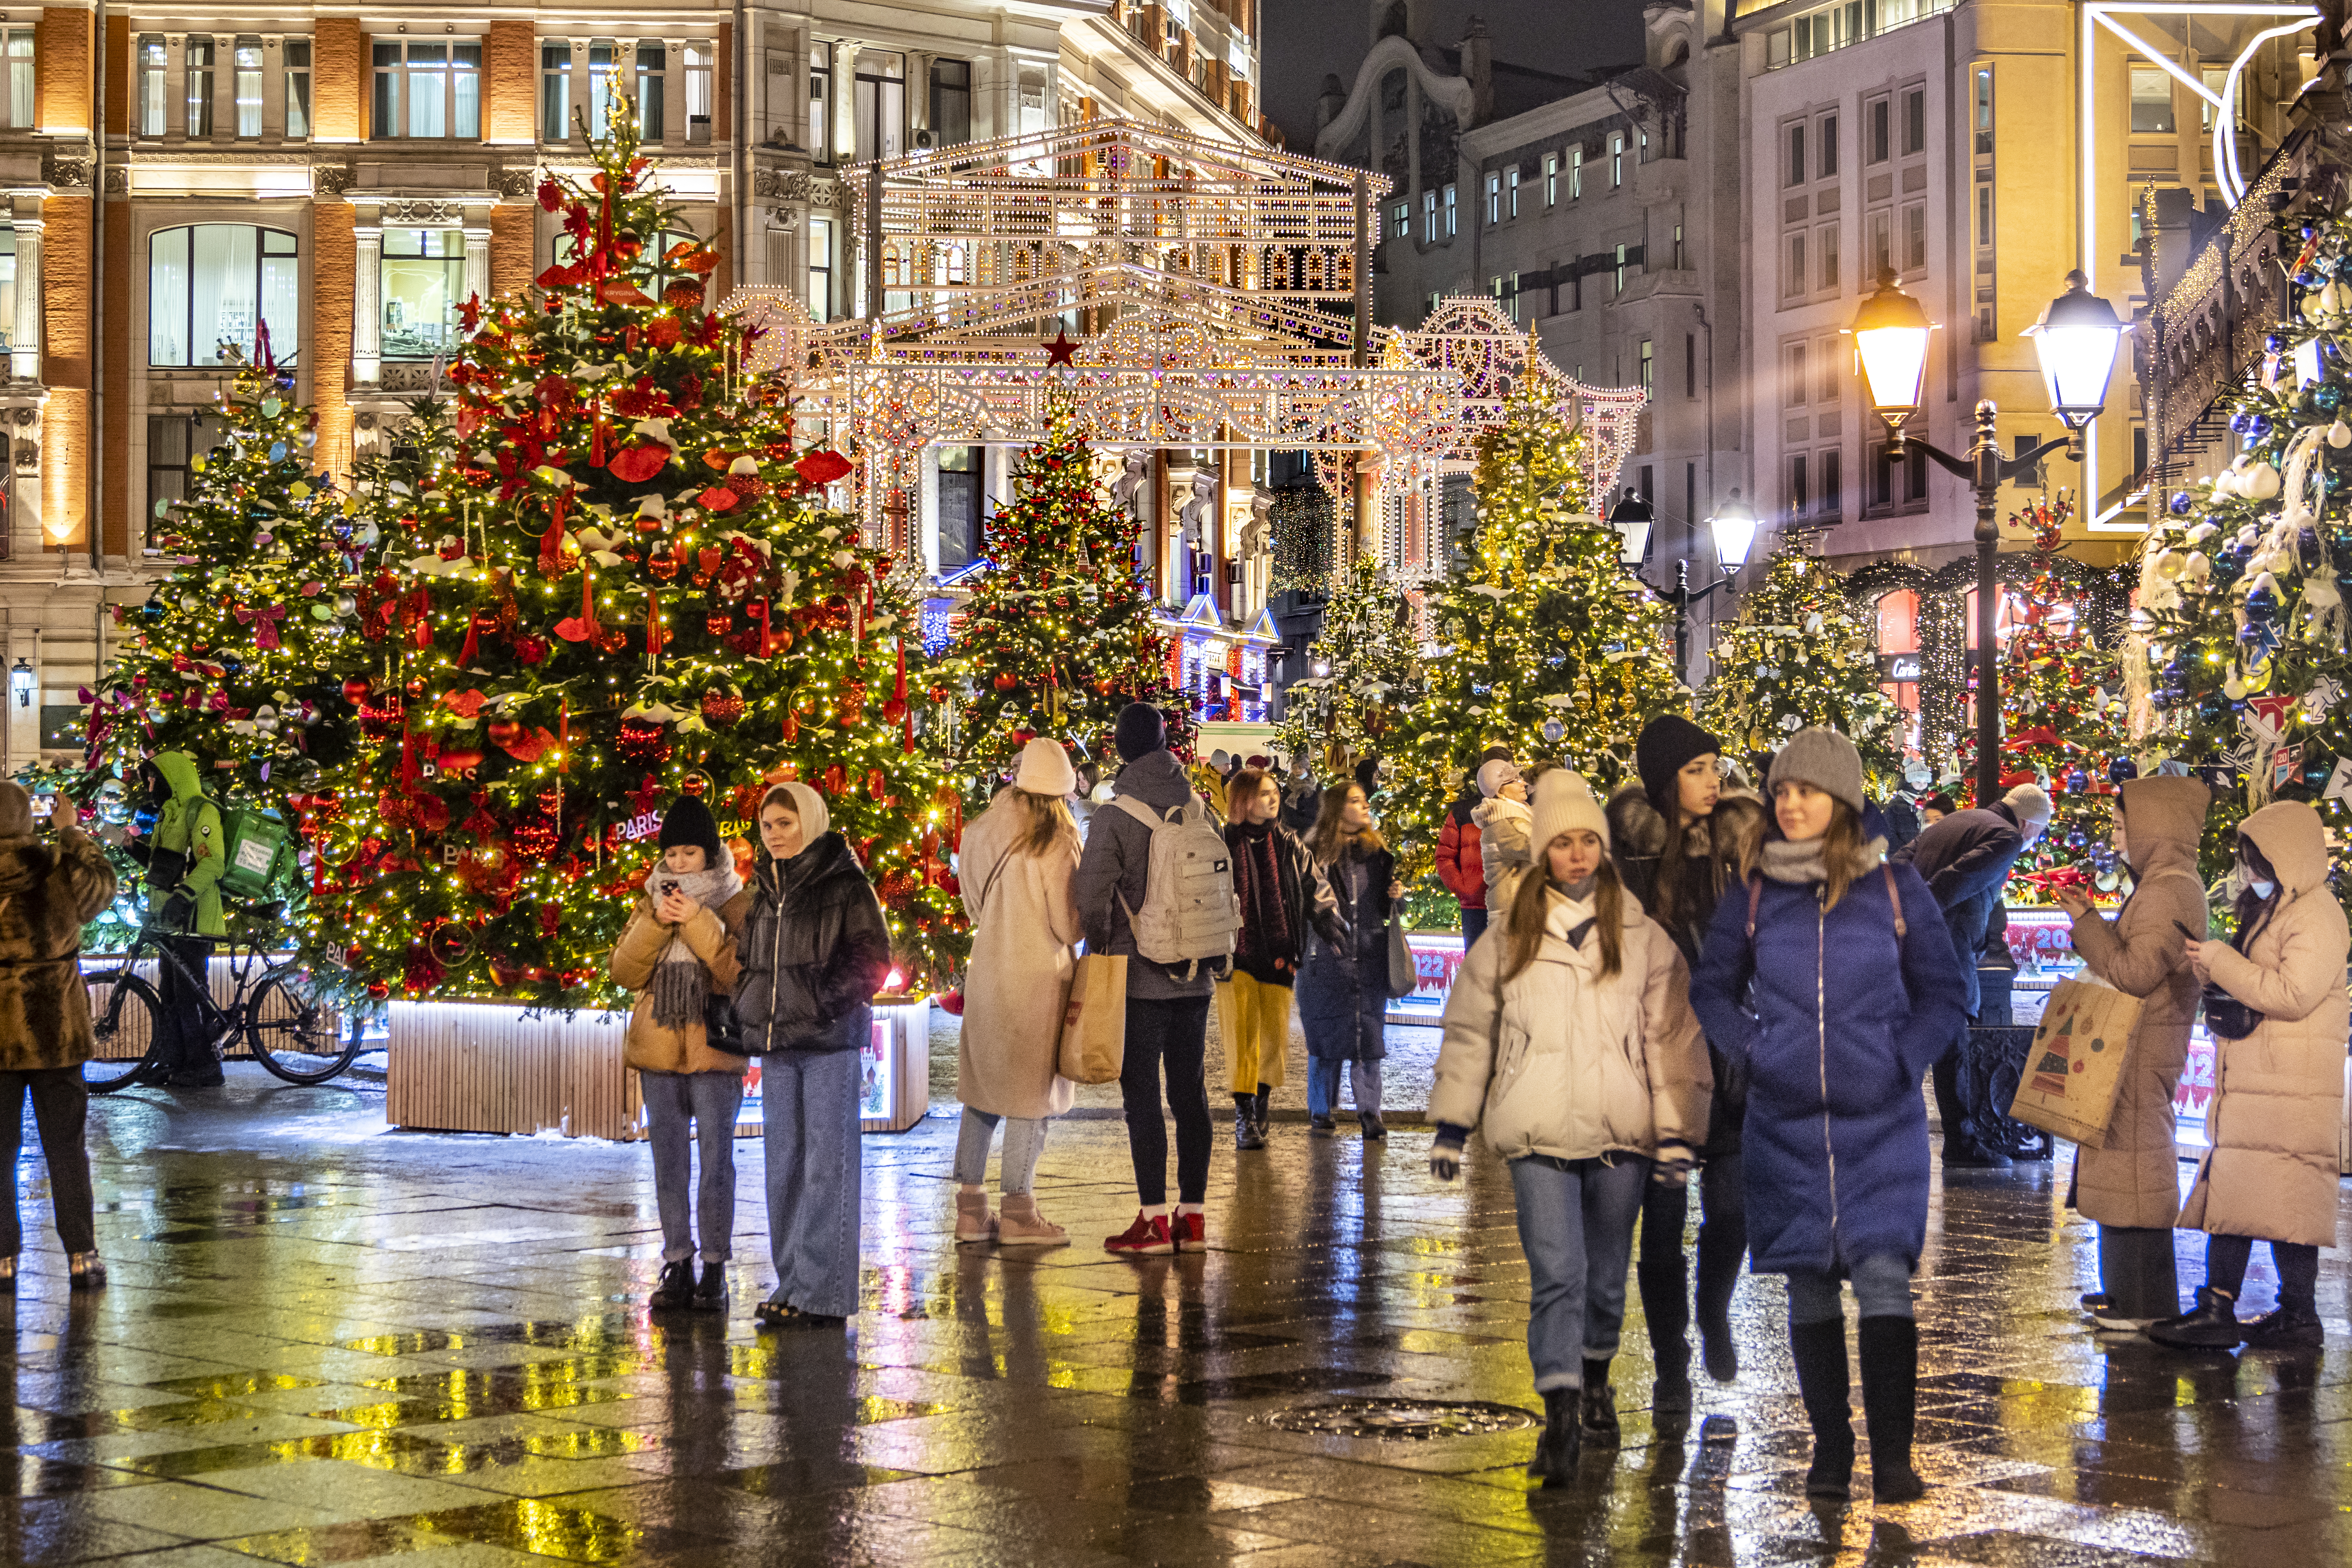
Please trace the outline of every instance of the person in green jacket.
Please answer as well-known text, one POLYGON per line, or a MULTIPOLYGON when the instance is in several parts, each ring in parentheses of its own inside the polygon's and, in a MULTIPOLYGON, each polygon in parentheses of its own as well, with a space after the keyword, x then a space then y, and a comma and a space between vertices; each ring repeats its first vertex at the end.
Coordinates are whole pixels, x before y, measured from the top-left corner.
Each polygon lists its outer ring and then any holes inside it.
MULTIPOLYGON (((149 924, 185 934, 158 939, 194 976, 205 976, 214 939, 227 934, 218 882, 225 868, 226 838, 218 808, 203 795, 197 765, 185 752, 162 752, 142 765, 142 779, 157 805, 156 827, 147 842, 149 924)), ((160 965, 161 1053, 167 1085, 184 1088, 213 1087, 223 1083, 223 1073, 205 1035, 196 994, 173 963, 160 965)))

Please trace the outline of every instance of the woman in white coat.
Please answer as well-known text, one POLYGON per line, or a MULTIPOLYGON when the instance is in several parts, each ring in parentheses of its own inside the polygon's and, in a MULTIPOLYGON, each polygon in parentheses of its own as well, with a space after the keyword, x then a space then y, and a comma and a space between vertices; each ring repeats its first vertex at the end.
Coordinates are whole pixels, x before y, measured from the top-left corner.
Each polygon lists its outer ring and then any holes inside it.
POLYGON ((1613 1441, 1618 1428, 1608 1375, 1622 1328, 1633 1235, 1650 1181, 1684 1182, 1708 1129, 1713 1081, 1705 1042, 1690 1005, 1688 967, 1673 940, 1620 885, 1609 852, 1609 822, 1583 778, 1558 769, 1538 780, 1531 817, 1537 861, 1520 879, 1502 924, 1471 948, 1449 996, 1429 1116, 1437 1126, 1431 1169, 1442 1180, 1456 1175, 1467 1133, 1483 1121, 1486 1142, 1510 1163, 1520 1237, 1532 1278, 1528 1345, 1547 1424, 1528 1472, 1556 1487, 1572 1480, 1584 1433, 1613 1441))
POLYGON ((966 978, 957 1093, 964 1107, 955 1160, 958 1243, 1050 1246, 1066 1243, 1066 1231, 1044 1220, 1034 1203, 1031 1182, 1045 1140, 1047 1120, 1068 1110, 1074 1087, 1058 1075, 1058 1043, 1081 928, 1072 889, 1080 857, 1080 839, 1066 801, 1077 779, 1060 743, 1039 736, 1026 742, 1014 780, 962 834, 957 877, 975 935, 966 978), (1000 1172, 1001 1214, 991 1217, 983 1186, 990 1145, 1000 1121, 1006 1128, 1000 1172))

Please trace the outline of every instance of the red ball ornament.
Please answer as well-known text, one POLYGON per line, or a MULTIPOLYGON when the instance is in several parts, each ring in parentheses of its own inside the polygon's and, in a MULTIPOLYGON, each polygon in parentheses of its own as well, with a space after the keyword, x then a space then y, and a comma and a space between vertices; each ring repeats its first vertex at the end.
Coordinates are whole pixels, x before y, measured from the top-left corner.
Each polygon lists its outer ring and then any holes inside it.
POLYGON ((510 717, 502 716, 488 721, 486 732, 490 742, 503 750, 511 748, 525 734, 525 729, 521 722, 510 717))
POLYGON ((675 579, 679 571, 679 563, 674 556, 667 554, 656 554, 646 563, 647 571, 658 581, 667 584, 675 579))
POLYGON ((344 699, 354 705, 362 703, 372 692, 372 684, 366 677, 353 676, 345 679, 341 689, 344 699))
POLYGON ((674 751, 674 743, 662 725, 629 720, 622 724, 616 742, 616 751, 623 760, 640 766, 656 766, 667 763, 674 751))
POLYGON ((727 613, 711 613, 707 616, 706 630, 710 637, 718 638, 726 637, 733 626, 733 617, 727 613))
POLYGON ((700 703, 700 711, 706 722, 716 728, 723 729, 731 727, 744 717, 749 705, 740 691, 714 690, 703 694, 700 703))
POLYGON ((1017 684, 1016 678, 1009 671, 999 671, 992 679, 992 684, 999 692, 1009 692, 1014 689, 1017 684))
POLYGON ((527 666, 535 666, 544 661, 550 650, 550 645, 545 638, 533 635, 521 635, 513 640, 513 650, 518 660, 527 666))

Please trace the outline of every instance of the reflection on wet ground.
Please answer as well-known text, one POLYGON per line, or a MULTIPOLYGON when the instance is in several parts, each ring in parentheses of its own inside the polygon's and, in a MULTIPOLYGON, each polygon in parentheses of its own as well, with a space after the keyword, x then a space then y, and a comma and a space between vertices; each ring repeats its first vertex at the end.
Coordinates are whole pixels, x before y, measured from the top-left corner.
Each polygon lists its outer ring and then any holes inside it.
MULTIPOLYGON (((852 1335, 756 1335, 748 1309, 768 1285, 756 1142, 744 1142, 731 1310, 651 1319, 642 1307, 659 1255, 646 1154, 635 1146, 383 1133, 380 1098, 354 1089, 278 1088, 235 1068, 229 1089, 183 1097, 141 1089, 94 1110, 101 1240, 114 1284, 91 1296, 67 1292, 37 1153, 16 1174, 32 1234, 4 1365, 14 1426, 0 1562, 346 1564, 394 1558, 439 1568, 530 1563, 1034 1564, 1912 1563, 2090 1568, 2195 1562, 2281 1567, 2352 1562, 2352 1381, 2340 1330, 2324 1355, 2189 1358, 2087 1331, 2073 1307, 2090 1273, 2089 1230, 2062 1208, 2064 1166, 1955 1175, 1942 1186, 1918 1286, 1924 1336, 1919 1466, 1936 1487, 1916 1505, 1818 1510, 1801 1497, 1807 1441, 1788 1363, 1777 1279, 1743 1281, 1737 1312, 1745 1365, 1737 1386, 1701 1385, 1700 1424, 1679 1441, 1654 1436, 1639 1309, 1616 1368, 1624 1440, 1587 1456, 1580 1487, 1534 1493, 1520 1473, 1535 1434, 1500 1420, 1410 1420, 1427 1440, 1285 1429, 1274 1414, 1347 1398, 1538 1406, 1521 1344, 1527 1289, 1505 1172, 1480 1152, 1453 1187, 1426 1176, 1424 1131, 1402 1127, 1383 1147, 1279 1122, 1267 1152, 1216 1152, 1206 1255, 1126 1262, 1096 1250, 1133 1212, 1122 1127, 1102 1119, 1057 1126, 1041 1170, 1040 1204, 1080 1245, 1026 1258, 950 1246, 951 1117, 866 1142, 866 1291, 852 1335)), ((2346 1312, 2341 1252, 2326 1255, 2320 1303, 2334 1330, 2346 1312)), ((2266 1310, 2271 1288, 2259 1255, 2247 1310, 2266 1310)))

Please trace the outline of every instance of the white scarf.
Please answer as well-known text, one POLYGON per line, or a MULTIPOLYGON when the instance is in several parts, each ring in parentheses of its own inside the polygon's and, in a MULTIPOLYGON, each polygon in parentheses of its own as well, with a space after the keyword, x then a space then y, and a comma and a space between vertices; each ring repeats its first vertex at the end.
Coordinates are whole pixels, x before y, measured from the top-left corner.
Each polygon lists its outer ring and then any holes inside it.
MULTIPOLYGON (((701 1023, 709 992, 708 976, 702 963, 679 933, 673 936, 657 963, 651 990, 654 997, 654 1022, 662 1027, 676 1028, 701 1023)), ((730 861, 719 867, 694 873, 671 873, 657 865, 646 880, 647 896, 656 905, 667 884, 675 883, 679 893, 698 906, 718 914, 743 888, 730 861)))

